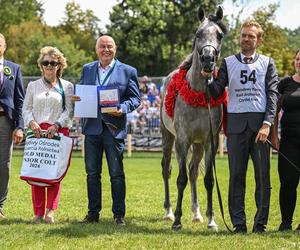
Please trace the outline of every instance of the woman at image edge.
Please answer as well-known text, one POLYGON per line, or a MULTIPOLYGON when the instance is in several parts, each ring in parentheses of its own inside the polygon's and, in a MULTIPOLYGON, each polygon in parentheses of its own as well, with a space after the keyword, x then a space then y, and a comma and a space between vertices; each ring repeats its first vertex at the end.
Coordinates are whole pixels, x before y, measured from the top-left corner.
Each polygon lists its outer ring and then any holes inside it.
MULTIPOLYGON (((67 136, 69 135, 69 128, 72 124, 73 106, 70 98, 73 94, 73 84, 61 78, 63 70, 67 67, 66 59, 62 53, 55 47, 47 46, 41 49, 39 58, 37 62, 42 74, 41 78, 28 84, 23 107, 23 114, 25 126, 32 129, 35 137, 40 138, 42 130, 46 130, 48 138, 52 138, 56 132, 60 132, 67 136)), ((49 223, 54 223, 54 210, 58 209, 58 204, 60 197, 61 183, 57 183, 56 185, 50 186, 42 186, 31 184, 32 190, 32 198, 34 213, 34 221, 39 222, 43 220, 49 223)))
MULTIPOLYGON (((278 115, 275 121, 272 136, 272 143, 277 148, 292 162, 297 166, 300 166, 300 49, 297 49, 294 62, 296 73, 292 76, 287 76, 280 81, 278 87, 278 91, 281 95, 278 111, 280 108, 284 111, 280 121, 281 127, 281 138, 279 144, 278 133, 278 115)), ((286 159, 279 154, 278 157, 278 169, 280 180, 280 194, 279 196, 282 221, 279 227, 279 231, 292 230, 292 221, 297 199, 297 189, 299 182, 299 171, 294 168, 286 159)), ((300 230, 300 224, 297 229, 300 230)))

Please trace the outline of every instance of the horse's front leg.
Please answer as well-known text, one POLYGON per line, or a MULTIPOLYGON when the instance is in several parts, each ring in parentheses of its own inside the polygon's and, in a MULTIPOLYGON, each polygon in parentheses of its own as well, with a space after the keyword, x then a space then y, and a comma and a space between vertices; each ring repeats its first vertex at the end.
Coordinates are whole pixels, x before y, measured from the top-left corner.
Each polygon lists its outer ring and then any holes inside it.
POLYGON ((170 197, 170 183, 169 185, 172 168, 171 163, 172 147, 173 149, 174 139, 175 137, 164 127, 161 128, 162 132, 162 141, 163 157, 161 161, 162 170, 162 174, 164 182, 165 193, 164 208, 166 212, 164 219, 174 221, 174 214, 173 214, 171 202, 170 197))
POLYGON ((203 147, 199 144, 194 144, 193 147, 192 159, 189 165, 189 177, 191 189, 191 198, 193 217, 193 222, 198 222, 203 223, 203 218, 200 212, 197 195, 197 181, 199 174, 199 164, 203 156, 203 147))
POLYGON ((172 226, 173 231, 174 230, 178 230, 182 228, 181 220, 182 212, 182 203, 184 190, 187 184, 188 180, 187 172, 186 167, 186 163, 188 148, 189 147, 186 142, 176 140, 175 143, 176 153, 179 169, 179 174, 177 180, 177 187, 178 191, 177 202, 175 213, 175 220, 172 226))
POLYGON ((210 137, 206 148, 205 156, 205 159, 206 171, 204 179, 205 186, 207 193, 207 208, 206 215, 208 219, 208 226, 207 226, 209 229, 218 230, 218 226, 216 223, 214 219, 213 205, 212 198, 212 193, 214 184, 213 167, 213 161, 215 157, 217 151, 218 143, 218 136, 214 136, 214 152, 212 152, 211 148, 210 144, 211 146, 210 137))

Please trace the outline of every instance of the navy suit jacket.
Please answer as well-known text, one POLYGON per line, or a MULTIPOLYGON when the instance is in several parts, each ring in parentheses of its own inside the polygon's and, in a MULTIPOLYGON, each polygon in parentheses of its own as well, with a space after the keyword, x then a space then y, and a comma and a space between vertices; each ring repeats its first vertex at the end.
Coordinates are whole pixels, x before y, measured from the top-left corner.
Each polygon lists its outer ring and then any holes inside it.
MULTIPOLYGON (((112 127, 114 128, 113 136, 118 139, 125 139, 127 132, 126 122, 127 124, 126 114, 131 112, 137 108, 140 104, 140 95, 136 69, 117 60, 106 87, 114 87, 119 89, 120 107, 123 113, 121 117, 117 117, 107 114, 102 114, 99 107, 98 112, 98 118, 82 118, 82 133, 86 135, 98 135, 102 133, 103 129, 102 120, 109 128, 112 127)), ((99 85, 98 69, 99 61, 95 61, 90 63, 83 66, 82 74, 81 75, 80 84, 85 85, 99 85)))
POLYGON ((22 77, 21 68, 19 65, 7 60, 4 60, 4 67, 6 66, 11 69, 11 74, 12 75, 8 76, 4 74, 4 78, 2 86, 0 88, 0 104, 4 110, 7 116, 11 122, 13 128, 19 128, 24 129, 24 122, 22 116, 22 110, 24 98, 24 89, 22 81, 22 77))

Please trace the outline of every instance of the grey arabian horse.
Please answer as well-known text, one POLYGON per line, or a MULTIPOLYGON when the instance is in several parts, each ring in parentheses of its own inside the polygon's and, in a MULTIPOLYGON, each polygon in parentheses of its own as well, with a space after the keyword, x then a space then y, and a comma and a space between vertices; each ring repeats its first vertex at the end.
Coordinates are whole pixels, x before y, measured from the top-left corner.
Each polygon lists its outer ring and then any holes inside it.
MULTIPOLYGON (((186 165, 188 153, 191 147, 192 154, 189 166, 189 177, 191 189, 192 210, 194 214, 193 221, 203 222, 203 218, 199 210, 196 183, 199 173, 199 164, 202 159, 205 151, 205 174, 204 181, 207 192, 207 209, 206 214, 208 218, 208 227, 217 231, 217 225, 213 219, 212 192, 214 183, 213 176, 211 156, 215 157, 216 151, 212 152, 209 131, 210 131, 208 109, 205 107, 196 107, 186 104, 180 94, 176 95, 176 99, 173 119, 166 114, 165 100, 167 89, 173 75, 179 71, 179 68, 170 74, 164 82, 162 94, 161 121, 163 156, 161 163, 165 190, 165 196, 164 207, 166 211, 165 219, 174 220, 170 198, 169 180, 171 175, 171 157, 174 140, 177 159, 179 167, 179 174, 177 180, 177 187, 178 191, 177 204, 175 212, 175 220, 172 226, 173 231, 183 228, 181 222, 183 193, 188 181, 186 165)), ((198 8, 198 17, 201 23, 196 33, 193 46, 193 51, 186 59, 181 66, 187 69, 186 79, 193 90, 206 92, 207 86, 207 80, 202 76, 201 71, 212 72, 221 49, 222 38, 226 32, 226 28, 221 21, 223 17, 223 9, 219 7, 214 15, 209 15, 207 19, 202 8, 198 8)), ((222 113, 222 105, 211 109, 212 128, 213 132, 215 149, 217 148, 218 140, 218 135, 221 127, 222 113)))

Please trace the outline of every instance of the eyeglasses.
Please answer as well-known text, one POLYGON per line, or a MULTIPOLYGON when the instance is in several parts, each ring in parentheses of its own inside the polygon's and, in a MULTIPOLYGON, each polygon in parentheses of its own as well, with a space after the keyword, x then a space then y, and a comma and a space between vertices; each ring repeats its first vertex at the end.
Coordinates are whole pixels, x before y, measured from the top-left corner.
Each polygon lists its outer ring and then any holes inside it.
POLYGON ((59 65, 60 63, 56 61, 52 61, 44 60, 46 61, 42 61, 41 64, 46 67, 47 66, 50 64, 50 65, 54 67, 59 65))

